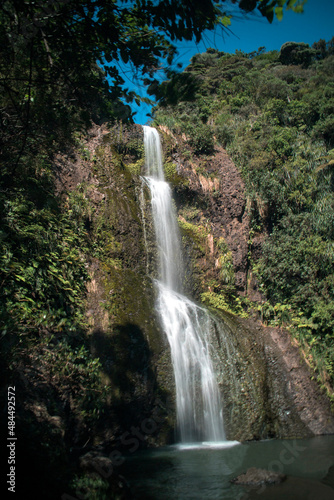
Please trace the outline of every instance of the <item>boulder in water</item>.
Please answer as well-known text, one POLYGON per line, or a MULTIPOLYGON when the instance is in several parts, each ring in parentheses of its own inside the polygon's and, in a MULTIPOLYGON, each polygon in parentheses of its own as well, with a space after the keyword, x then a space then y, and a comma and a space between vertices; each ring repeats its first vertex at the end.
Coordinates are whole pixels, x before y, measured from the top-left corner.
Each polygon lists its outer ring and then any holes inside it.
POLYGON ((259 486, 265 484, 275 484, 280 483, 286 479, 285 475, 264 469, 260 469, 254 467, 247 469, 246 473, 242 474, 231 480, 232 483, 240 485, 259 486))

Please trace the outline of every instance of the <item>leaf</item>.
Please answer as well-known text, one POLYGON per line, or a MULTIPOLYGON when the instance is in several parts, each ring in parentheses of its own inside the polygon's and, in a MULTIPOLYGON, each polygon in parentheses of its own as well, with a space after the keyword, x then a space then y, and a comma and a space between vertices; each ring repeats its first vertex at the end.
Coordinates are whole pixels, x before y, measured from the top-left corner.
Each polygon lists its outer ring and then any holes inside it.
POLYGON ((231 25, 231 17, 233 16, 229 16, 225 15, 221 17, 218 20, 218 22, 222 24, 225 27, 227 27, 231 25))
POLYGON ((287 3, 287 9, 291 9, 292 10, 296 13, 303 13, 304 11, 304 6, 307 2, 307 0, 289 0, 287 3))
POLYGON ((26 283, 27 281, 25 277, 20 275, 15 274, 15 277, 21 281, 25 282, 26 283))
POLYGON ((281 21, 282 21, 283 17, 283 8, 281 7, 276 7, 275 9, 275 13, 278 20, 281 21))

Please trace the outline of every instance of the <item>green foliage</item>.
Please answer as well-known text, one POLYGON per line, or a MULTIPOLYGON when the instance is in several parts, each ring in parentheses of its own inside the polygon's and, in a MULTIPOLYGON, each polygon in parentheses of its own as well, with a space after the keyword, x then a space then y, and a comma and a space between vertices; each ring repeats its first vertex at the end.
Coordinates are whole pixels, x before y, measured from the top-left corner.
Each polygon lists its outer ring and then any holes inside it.
POLYGON ((220 270, 220 278, 222 283, 229 284, 233 285, 235 280, 233 263, 232 254, 224 238, 219 238, 219 240, 215 243, 219 251, 219 256, 217 260, 217 266, 220 270))
MULTIPOLYGON (((199 41, 203 32, 220 26, 223 30, 230 22, 230 17, 226 14, 224 0, 217 2, 209 2, 171 0, 152 3, 145 0, 113 2, 66 0, 45 3, 41 0, 30 2, 15 2, 4 0, 0 12, 0 38, 1 42, 0 85, 2 90, 0 101, 1 118, 0 137, 3 144, 1 160, 8 164, 8 174, 25 164, 27 155, 31 158, 41 149, 57 151, 60 145, 73 139, 74 132, 88 126, 92 122, 119 119, 131 120, 131 109, 126 103, 135 100, 138 104, 141 97, 125 88, 124 76, 129 66, 153 94, 158 88, 155 74, 163 60, 166 67, 170 66, 176 53, 173 41, 186 39, 199 41)), ((240 9, 248 12, 257 9, 271 22, 275 12, 280 18, 280 10, 284 4, 295 10, 294 2, 277 0, 270 2, 241 0, 239 4, 240 9)), ((176 75, 178 89, 182 84, 183 75, 176 75)), ((185 84, 186 93, 190 87, 185 84)))
POLYGON ((242 317, 247 317, 247 314, 242 307, 242 302, 240 298, 231 297, 231 296, 222 290, 220 290, 218 285, 215 290, 208 291, 201 294, 201 301, 209 308, 216 310, 220 310, 228 312, 232 314, 236 314, 242 317))
POLYGON ((270 300, 267 309, 261 309, 261 315, 266 320, 282 322, 276 311, 278 303, 288 311, 288 315, 284 320, 285 324, 294 325, 295 333, 299 341, 306 341, 315 359, 320 360, 325 355, 319 355, 325 351, 326 370, 323 374, 318 361, 314 367, 321 375, 322 382, 327 376, 332 385, 334 381, 334 359, 333 355, 334 329, 334 244, 328 242, 326 237, 310 232, 311 225, 309 215, 297 215, 284 218, 264 245, 263 250, 263 255, 257 263, 257 270, 270 300), (298 317, 297 310, 302 315, 298 317))
POLYGON ((173 161, 169 161, 168 157, 164 163, 164 171, 166 180, 172 184, 177 185, 182 185, 186 186, 188 184, 188 180, 185 179, 179 175, 177 170, 177 166, 173 161))
POLYGON ((49 381, 62 395, 63 399, 73 400, 73 405, 72 412, 75 417, 89 426, 93 425, 99 418, 103 412, 106 403, 107 387, 102 386, 101 379, 102 365, 98 358, 93 358, 85 344, 84 338, 72 340, 70 343, 68 339, 58 340, 51 336, 43 339, 37 342, 33 352, 34 362, 47 367, 49 381))
MULTIPOLYGON (((133 294, 133 277, 127 281, 122 258, 123 244, 111 233, 109 223, 117 225, 117 212, 134 212, 130 204, 113 192, 108 217, 103 218, 105 207, 101 202, 98 217, 93 222, 95 209, 89 197, 90 185, 83 184, 61 201, 55 192, 55 173, 60 154, 77 152, 83 161, 92 162, 95 174, 101 168, 98 150, 93 157, 82 140, 82 134, 94 123, 132 121, 130 102, 139 102, 139 96, 125 88, 124 75, 130 67, 152 93, 160 91, 160 98, 168 102, 176 88, 183 89, 183 99, 188 100, 181 119, 170 115, 170 123, 176 130, 186 125, 189 147, 197 154, 210 154, 214 148, 213 131, 209 123, 214 100, 211 94, 220 87, 218 79, 206 84, 199 107, 191 103, 201 83, 197 75, 176 76, 172 83, 159 90, 155 74, 163 61, 165 66, 171 65, 176 54, 174 40, 199 40, 204 30, 228 26, 230 22, 224 8, 224 1, 162 0, 155 2, 140 0, 134 2, 93 0, 21 1, 3 0, 0 9, 0 216, 0 288, 1 368, 5 374, 21 374, 20 367, 27 360, 27 386, 38 387, 36 399, 41 396, 40 385, 52 390, 51 401, 61 404, 60 414, 67 405, 70 411, 69 422, 65 422, 64 448, 78 445, 80 439, 73 430, 92 429, 104 407, 106 394, 101 382, 101 364, 89 351, 85 310, 88 256, 99 257, 110 272, 113 290, 125 281, 126 296, 133 294)), ((120 125, 102 140, 113 144, 112 156, 115 168, 126 183, 140 172, 144 146, 135 139, 128 141, 120 125)), ((244 0, 239 2, 240 9, 248 12, 257 8, 265 18, 272 20, 275 13, 280 18, 283 5, 296 9, 298 2, 277 0, 270 2, 244 0)), ((76 478, 74 487, 88 492, 89 499, 110 497, 105 481, 87 476, 76 478)), ((225 68, 228 79, 245 74, 244 63, 249 61, 241 54, 225 68)), ((209 66, 215 73, 221 55, 212 50, 198 64, 200 71, 209 66)), ((324 105, 316 111, 324 118, 323 128, 315 131, 316 135, 330 137, 329 117, 330 107, 324 105)), ((221 258, 223 277, 229 286, 232 280, 229 255, 226 251, 221 258)), ((248 95, 230 102, 227 94, 227 106, 231 106, 236 114, 249 105, 248 95)), ((110 172, 106 167, 98 180, 110 185, 110 172)), ((123 307, 118 295, 119 304, 115 304, 114 293, 110 287, 110 308, 123 307)), ((131 305, 143 316, 139 301, 131 305)), ((46 439, 44 448, 49 447, 52 440, 46 439)))
POLYGON ((224 311, 228 311, 231 312, 228 302, 224 296, 224 295, 213 292, 208 291, 201 294, 201 299, 204 304, 206 304, 207 307, 211 307, 215 309, 220 309, 224 311))
POLYGON ((201 225, 197 225, 186 221, 183 217, 179 217, 178 222, 180 228, 182 232, 192 239, 201 251, 205 254, 205 249, 207 242, 207 237, 208 233, 205 227, 201 225))
MULTIPOLYGON (((74 332, 83 325, 82 307, 87 275, 80 246, 85 235, 83 224, 71 220, 71 212, 60 214, 59 210, 46 206, 38 208, 27 196, 23 189, 17 189, 12 194, 11 199, 1 197, 1 208, 3 224, 1 230, 2 238, 1 243, 0 266, 2 284, 1 291, 1 324, 2 334, 14 333, 45 328, 49 330, 74 332)), ((50 196, 49 203, 55 202, 50 196)))
POLYGON ((164 167, 165 175, 167 180, 170 181, 177 175, 177 171, 176 164, 173 162, 164 162, 164 167))
MULTIPOLYGON (((198 136, 202 133, 203 127, 210 128, 217 142, 225 147, 240 170, 245 184, 252 227, 259 229, 267 235, 260 258, 254 259, 251 251, 248 259, 263 292, 269 299, 259 305, 259 313, 264 322, 292 328, 300 343, 304 338, 323 384, 326 379, 333 385, 333 352, 334 256, 334 186, 333 123, 334 75, 333 40, 329 42, 320 41, 311 48, 306 44, 288 42, 282 46, 281 52, 268 52, 226 54, 209 49, 207 53, 195 56, 185 72, 196 85, 184 101, 185 90, 178 96, 174 92, 173 103, 166 98, 156 112, 156 122, 170 126, 173 133, 180 134, 198 130, 198 136)), ((229 300, 225 291, 217 284, 201 298, 215 307, 227 307, 229 300)), ((227 253, 222 252, 222 282, 233 282, 231 262, 227 253)), ((190 145, 194 151, 196 144, 195 139, 190 145)), ((183 228, 190 233, 189 225, 183 228)))
POLYGON ((189 137, 188 141, 189 145, 193 148, 193 150, 196 155, 205 154, 212 154, 214 149, 214 142, 213 135, 212 131, 210 127, 204 124, 200 124, 194 127, 190 127, 186 132, 189 137))
POLYGON ((141 158, 134 163, 126 164, 125 168, 134 176, 140 176, 140 175, 142 172, 144 164, 144 160, 145 159, 141 158))
POLYGON ((319 137, 323 137, 329 146, 334 146, 334 117, 332 116, 325 116, 323 119, 316 124, 313 130, 315 135, 319 137))
POLYGON ((111 492, 107 490, 109 490, 109 485, 108 481, 102 478, 100 474, 94 473, 83 475, 75 476, 71 483, 71 487, 75 493, 79 492, 80 496, 84 495, 84 497, 93 500, 107 500, 111 498, 111 492))
POLYGON ((280 60, 282 64, 289 65, 301 65, 307 68, 311 63, 315 56, 315 49, 310 48, 308 44, 304 43, 287 42, 281 47, 280 56, 280 60))
POLYGON ((328 251, 328 244, 320 235, 312 234, 309 230, 310 225, 308 216, 298 215, 284 218, 274 231, 263 247, 263 256, 259 262, 259 272, 270 297, 275 302, 287 301, 311 315, 314 305, 321 296, 333 299, 331 292, 325 284, 327 277, 334 272, 333 263, 333 253, 328 251))

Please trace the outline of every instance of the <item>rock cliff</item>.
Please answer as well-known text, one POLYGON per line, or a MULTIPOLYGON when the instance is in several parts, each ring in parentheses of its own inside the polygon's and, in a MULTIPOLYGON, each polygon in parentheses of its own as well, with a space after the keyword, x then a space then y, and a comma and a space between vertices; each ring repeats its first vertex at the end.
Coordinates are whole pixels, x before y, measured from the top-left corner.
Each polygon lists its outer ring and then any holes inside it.
MULTIPOLYGON (((58 191, 65 199, 69 192, 81 188, 91 208, 88 232, 96 250, 89 256, 88 263, 91 278, 87 288, 87 313, 92 352, 102 360, 104 382, 111 387, 109 412, 104 415, 93 444, 107 449, 158 445, 173 442, 175 419, 174 383, 168 346, 157 320, 154 308, 155 291, 152 282, 155 272, 155 253, 148 194, 142 186, 140 175, 143 164, 143 136, 141 126, 123 128, 120 124, 110 130, 97 126, 81 144, 81 153, 72 158, 60 157, 58 163, 58 191)), ((224 312, 225 299, 232 290, 241 296, 262 299, 249 269, 249 218, 242 180, 235 166, 221 147, 212 156, 196 157, 184 148, 183 137, 173 137, 166 128, 161 130, 167 176, 173 187, 187 263, 186 291, 196 300, 205 302, 215 316, 217 326, 213 334, 214 358, 224 399, 225 422, 229 438, 243 440, 277 437, 301 437, 334 432, 334 422, 329 403, 311 377, 308 367, 287 333, 281 329, 265 328, 255 319, 248 319, 224 312)))

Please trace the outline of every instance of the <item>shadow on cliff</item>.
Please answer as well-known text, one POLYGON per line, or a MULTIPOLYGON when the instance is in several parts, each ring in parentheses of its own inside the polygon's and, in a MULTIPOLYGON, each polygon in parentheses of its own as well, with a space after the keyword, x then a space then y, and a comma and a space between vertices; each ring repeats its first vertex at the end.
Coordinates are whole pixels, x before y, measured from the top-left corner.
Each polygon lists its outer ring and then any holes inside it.
POLYGON ((109 415, 116 424, 118 430, 127 429, 131 426, 139 423, 151 413, 152 403, 157 385, 156 376, 152 367, 152 352, 142 331, 137 324, 128 323, 116 326, 111 334, 100 330, 94 332, 92 338, 92 347, 93 355, 99 357, 106 380, 111 386, 111 398, 109 415))

